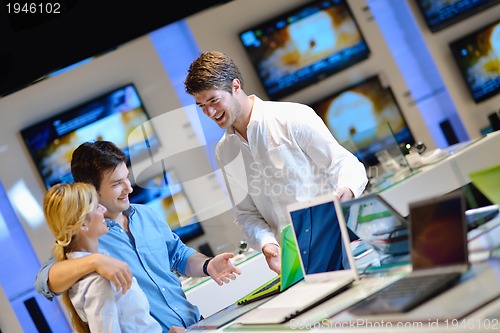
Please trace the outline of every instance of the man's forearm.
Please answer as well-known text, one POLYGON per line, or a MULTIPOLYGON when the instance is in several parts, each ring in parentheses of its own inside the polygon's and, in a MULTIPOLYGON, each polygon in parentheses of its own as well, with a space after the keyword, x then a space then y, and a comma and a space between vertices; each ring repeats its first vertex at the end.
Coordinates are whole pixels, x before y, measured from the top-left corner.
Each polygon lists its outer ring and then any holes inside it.
POLYGON ((188 260, 186 264, 185 273, 187 276, 197 277, 201 277, 206 275, 203 272, 203 266, 204 262, 208 259, 208 257, 200 253, 193 253, 188 259, 188 260))
POLYGON ((90 255, 85 257, 57 262, 50 268, 48 276, 48 285, 51 291, 55 293, 61 293, 67 290, 81 278, 95 271, 94 255, 90 255))

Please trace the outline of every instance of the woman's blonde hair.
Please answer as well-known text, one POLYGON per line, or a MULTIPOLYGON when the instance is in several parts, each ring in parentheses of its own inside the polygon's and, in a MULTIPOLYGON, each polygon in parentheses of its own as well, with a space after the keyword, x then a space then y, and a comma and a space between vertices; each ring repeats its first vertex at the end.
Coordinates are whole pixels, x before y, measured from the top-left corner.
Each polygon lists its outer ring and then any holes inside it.
MULTIPOLYGON (((98 203, 98 195, 93 185, 78 182, 70 184, 56 184, 46 193, 43 203, 43 208, 47 224, 51 230, 56 240, 53 249, 54 256, 57 261, 67 260, 66 255, 72 251, 80 229, 86 219, 88 214, 93 211, 98 203)), ((88 324, 80 319, 73 305, 70 300, 68 293, 63 294, 63 300, 71 314, 71 319, 73 327, 80 333, 85 332, 90 332, 88 324)))

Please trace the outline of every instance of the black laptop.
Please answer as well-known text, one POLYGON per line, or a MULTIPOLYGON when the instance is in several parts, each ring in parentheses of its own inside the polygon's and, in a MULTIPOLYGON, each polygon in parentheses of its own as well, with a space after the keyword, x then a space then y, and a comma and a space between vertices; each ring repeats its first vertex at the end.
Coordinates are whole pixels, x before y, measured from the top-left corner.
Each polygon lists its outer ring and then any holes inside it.
POLYGON ((416 202, 410 204, 409 208, 410 214, 409 225, 410 247, 412 266, 412 272, 353 306, 348 311, 356 315, 366 315, 396 313, 406 312, 412 309, 453 286, 469 268, 467 241, 467 227, 465 217, 465 200, 462 191, 458 190, 446 195, 416 202))

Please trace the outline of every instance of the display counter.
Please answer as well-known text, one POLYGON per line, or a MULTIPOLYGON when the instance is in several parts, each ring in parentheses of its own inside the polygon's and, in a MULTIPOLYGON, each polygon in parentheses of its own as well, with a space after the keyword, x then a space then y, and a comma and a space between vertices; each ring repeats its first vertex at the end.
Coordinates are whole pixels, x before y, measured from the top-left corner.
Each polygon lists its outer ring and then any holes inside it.
POLYGON ((216 312, 234 303, 242 297, 276 276, 276 273, 270 270, 263 254, 254 250, 250 250, 236 256, 233 260, 234 264, 241 270, 241 275, 237 275, 236 279, 227 284, 220 286, 209 277, 199 278, 190 278, 182 281, 183 289, 185 291, 187 299, 193 304, 198 306, 202 316, 207 317, 216 312))
POLYGON ((498 153, 500 145, 500 131, 497 131, 475 140, 455 151, 451 151, 444 157, 433 163, 417 169, 407 175, 402 179, 396 179, 392 182, 388 182, 384 188, 378 189, 378 193, 396 209, 402 216, 408 216, 408 206, 410 202, 421 200, 447 193, 470 183, 469 174, 474 171, 500 164, 500 154, 498 153))

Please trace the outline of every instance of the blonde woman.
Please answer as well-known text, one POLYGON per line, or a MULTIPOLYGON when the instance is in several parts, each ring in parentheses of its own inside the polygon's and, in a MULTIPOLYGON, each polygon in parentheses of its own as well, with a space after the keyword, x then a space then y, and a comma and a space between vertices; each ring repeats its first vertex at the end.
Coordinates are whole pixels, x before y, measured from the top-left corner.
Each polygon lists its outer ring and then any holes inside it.
MULTIPOLYGON (((91 273, 78 281, 62 296, 65 304, 70 311, 72 324, 77 332, 162 332, 161 325, 150 315, 148 300, 134 278, 130 289, 124 294, 116 289, 112 283, 96 273, 91 273)), ((96 190, 92 185, 78 182, 71 184, 58 184, 52 187, 45 195, 43 206, 47 223, 56 239, 53 250, 56 261, 70 260, 98 252, 98 238, 108 232, 108 227, 103 215, 107 209, 99 203, 96 190)))

